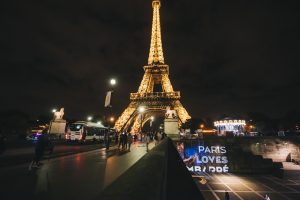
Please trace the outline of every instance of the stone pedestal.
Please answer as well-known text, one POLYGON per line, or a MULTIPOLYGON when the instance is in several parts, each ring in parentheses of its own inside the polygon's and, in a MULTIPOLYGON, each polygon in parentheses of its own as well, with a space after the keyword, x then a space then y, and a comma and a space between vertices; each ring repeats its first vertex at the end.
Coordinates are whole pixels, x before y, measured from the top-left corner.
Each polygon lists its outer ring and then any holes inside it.
POLYGON ((166 133, 169 138, 174 139, 176 140, 180 138, 179 132, 178 119, 176 118, 168 118, 164 120, 164 132, 166 133))
POLYGON ((53 134, 58 136, 59 137, 60 137, 65 134, 66 120, 61 119, 59 120, 52 120, 50 123, 49 130, 49 134, 53 134))

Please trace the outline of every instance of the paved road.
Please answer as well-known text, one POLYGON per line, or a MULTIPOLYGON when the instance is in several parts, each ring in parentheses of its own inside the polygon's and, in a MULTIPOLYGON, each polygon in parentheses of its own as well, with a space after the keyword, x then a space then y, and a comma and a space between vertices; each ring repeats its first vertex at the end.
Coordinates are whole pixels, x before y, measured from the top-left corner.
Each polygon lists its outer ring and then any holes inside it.
MULTIPOLYGON (((258 200, 263 199, 266 194, 270 197, 271 200, 300 200, 300 175, 283 179, 268 175, 251 175, 246 176, 230 174, 225 175, 206 175, 207 183, 205 184, 200 184, 201 177, 194 176, 194 179, 206 200, 223 200, 225 195, 225 191, 228 191, 232 200, 258 200)), ((296 171, 295 175, 299 173, 296 171)))
MULTIPOLYGON (((32 160, 34 156, 34 147, 32 144, 31 146, 20 148, 11 148, 7 149, 4 153, 0 155, 0 167, 12 166, 18 164, 20 164, 28 162, 32 160)), ((72 144, 56 144, 54 148, 54 151, 52 155, 47 155, 47 151, 45 156, 46 158, 51 157, 55 157, 64 155, 68 155, 92 150, 103 148, 104 144, 90 144, 86 145, 72 144)))
POLYGON ((28 163, 11 167, 1 168, 0 171, 1 182, 0 189, 1 187, 0 200, 29 199, 57 200, 64 199, 80 200, 85 199, 92 199, 98 195, 104 187, 109 184, 124 172, 146 153, 145 146, 138 143, 134 145, 133 144, 131 152, 123 152, 119 153, 116 149, 111 149, 108 153, 103 149, 97 150, 66 156, 64 156, 44 161, 44 165, 39 169, 28 172, 28 163))

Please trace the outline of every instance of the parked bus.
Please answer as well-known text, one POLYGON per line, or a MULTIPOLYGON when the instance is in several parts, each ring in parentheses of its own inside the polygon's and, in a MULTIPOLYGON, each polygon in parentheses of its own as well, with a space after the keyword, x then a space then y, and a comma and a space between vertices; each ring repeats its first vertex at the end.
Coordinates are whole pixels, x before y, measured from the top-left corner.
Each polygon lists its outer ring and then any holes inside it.
POLYGON ((96 142, 97 141, 102 141, 104 140, 104 136, 107 134, 111 135, 111 132, 108 127, 103 126, 101 123, 97 123, 81 121, 79 121, 74 123, 73 123, 68 126, 65 139, 69 141, 76 141, 81 142, 92 141, 96 142))

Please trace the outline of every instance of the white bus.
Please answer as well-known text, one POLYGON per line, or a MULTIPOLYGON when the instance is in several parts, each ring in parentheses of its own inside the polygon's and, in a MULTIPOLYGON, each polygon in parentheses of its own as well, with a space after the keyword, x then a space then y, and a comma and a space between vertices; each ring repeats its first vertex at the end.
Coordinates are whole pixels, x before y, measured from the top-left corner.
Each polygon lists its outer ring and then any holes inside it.
POLYGON ((104 139, 105 134, 106 134, 110 133, 109 128, 108 128, 104 126, 100 123, 87 122, 83 121, 78 121, 74 123, 73 123, 68 126, 66 134, 65 139, 69 141, 76 141, 81 142, 92 141, 96 142, 97 141, 103 141, 104 139))

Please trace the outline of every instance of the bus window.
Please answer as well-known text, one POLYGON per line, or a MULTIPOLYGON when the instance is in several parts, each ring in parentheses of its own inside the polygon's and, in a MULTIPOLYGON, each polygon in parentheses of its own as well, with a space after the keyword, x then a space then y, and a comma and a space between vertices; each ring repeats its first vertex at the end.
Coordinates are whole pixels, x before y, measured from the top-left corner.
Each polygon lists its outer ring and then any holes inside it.
POLYGON ((70 130, 73 131, 80 131, 80 129, 84 126, 81 124, 70 124, 69 127, 70 130))

